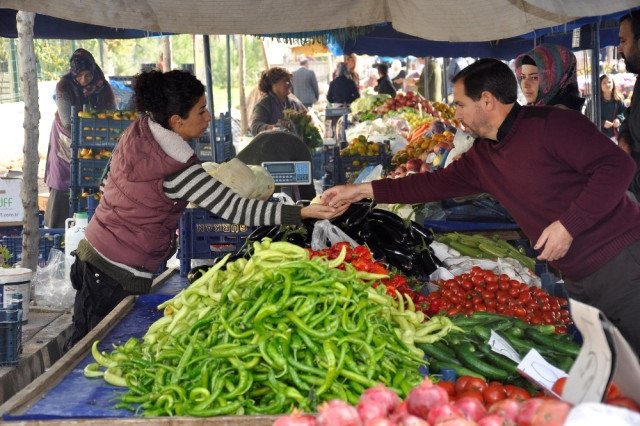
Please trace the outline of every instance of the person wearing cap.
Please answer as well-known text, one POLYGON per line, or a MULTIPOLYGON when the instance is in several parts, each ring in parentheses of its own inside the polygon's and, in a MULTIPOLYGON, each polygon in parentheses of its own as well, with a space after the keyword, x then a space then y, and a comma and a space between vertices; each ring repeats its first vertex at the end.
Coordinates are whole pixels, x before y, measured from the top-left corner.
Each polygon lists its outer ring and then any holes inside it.
POLYGON ((61 228, 65 226, 65 221, 69 216, 70 159, 71 155, 71 111, 74 106, 79 112, 85 108, 96 111, 115 109, 115 96, 101 69, 96 63, 91 53, 84 49, 79 48, 71 55, 69 72, 62 76, 56 86, 55 97, 57 108, 51 130, 45 170, 44 180, 49 188, 49 193, 44 216, 44 225, 50 228, 61 228))
POLYGON ((319 91, 318 84, 315 72, 309 69, 308 61, 306 58, 300 61, 300 68, 292 73, 292 92, 302 103, 306 108, 310 108, 319 98, 319 91))
POLYGON ((370 198, 379 203, 415 204, 481 193, 489 193, 508 210, 537 251, 539 260, 548 261, 553 268, 561 272, 570 297, 600 309, 628 341, 636 354, 640 354, 640 288, 640 205, 627 198, 626 189, 635 171, 635 165, 631 158, 615 145, 586 117, 577 111, 547 106, 522 106, 517 103, 517 81, 509 66, 497 59, 481 59, 463 70, 453 78, 453 92, 456 109, 455 117, 477 138, 472 147, 446 168, 430 173, 413 174, 403 178, 375 180, 369 183, 338 186, 326 190, 322 195, 324 205, 336 207, 370 198))
POLYGON ((577 79, 577 63, 575 55, 568 49, 561 46, 550 44, 541 44, 528 52, 517 57, 515 61, 515 72, 528 105, 544 105, 561 107, 580 111, 585 101, 579 94, 577 79))

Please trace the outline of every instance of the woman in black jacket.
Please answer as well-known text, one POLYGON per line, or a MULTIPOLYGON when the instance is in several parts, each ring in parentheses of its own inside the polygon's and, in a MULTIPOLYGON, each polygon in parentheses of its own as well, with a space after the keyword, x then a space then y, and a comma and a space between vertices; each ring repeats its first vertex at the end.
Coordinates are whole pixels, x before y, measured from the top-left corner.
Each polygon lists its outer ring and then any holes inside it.
POLYGON ((388 75, 388 65, 383 63, 377 65, 378 72, 380 77, 377 81, 377 85, 373 89, 380 94, 387 94, 391 96, 391 97, 395 97, 396 91, 388 75))
POLYGON ((338 75, 330 84, 327 96, 327 100, 331 103, 350 104, 356 99, 360 97, 359 88, 352 78, 347 66, 345 63, 340 63, 338 69, 338 75))

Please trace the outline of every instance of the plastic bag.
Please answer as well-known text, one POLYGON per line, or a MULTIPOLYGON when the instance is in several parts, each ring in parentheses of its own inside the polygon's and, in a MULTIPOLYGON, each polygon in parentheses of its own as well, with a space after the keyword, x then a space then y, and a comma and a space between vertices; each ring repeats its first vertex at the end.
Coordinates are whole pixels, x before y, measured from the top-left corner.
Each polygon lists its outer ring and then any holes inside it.
POLYGON ((360 245, 345 233, 341 229, 334 225, 327 219, 318 221, 314 224, 314 228, 312 234, 311 248, 314 250, 321 250, 339 242, 346 241, 353 247, 360 245))
POLYGON ((36 305, 57 309, 67 309, 73 306, 75 297, 76 290, 72 287, 70 279, 65 266, 65 252, 52 248, 49 254, 49 258, 47 264, 43 267, 38 267, 33 282, 33 292, 36 305))

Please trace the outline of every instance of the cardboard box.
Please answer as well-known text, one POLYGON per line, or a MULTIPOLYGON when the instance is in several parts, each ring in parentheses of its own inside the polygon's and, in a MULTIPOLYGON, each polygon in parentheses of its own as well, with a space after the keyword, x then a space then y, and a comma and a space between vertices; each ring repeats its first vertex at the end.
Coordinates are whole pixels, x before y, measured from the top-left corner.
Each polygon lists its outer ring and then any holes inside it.
POLYGON ((0 223, 13 222, 22 222, 24 213, 20 192, 21 192, 22 178, 0 178, 0 223))

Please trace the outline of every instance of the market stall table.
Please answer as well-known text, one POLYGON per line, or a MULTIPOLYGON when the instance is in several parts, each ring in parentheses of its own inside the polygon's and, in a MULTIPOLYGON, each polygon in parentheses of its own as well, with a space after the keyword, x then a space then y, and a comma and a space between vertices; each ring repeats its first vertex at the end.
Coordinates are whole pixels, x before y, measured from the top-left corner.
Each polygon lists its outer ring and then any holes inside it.
MULTIPOLYGON (((112 408, 116 403, 116 396, 125 390, 108 385, 102 380, 91 380, 84 377, 83 372, 84 367, 93 360, 89 349, 94 340, 101 340, 101 349, 109 349, 112 343, 124 343, 130 336, 142 337, 150 325, 163 314, 155 309, 159 303, 174 296, 188 284, 186 279, 172 269, 166 271, 156 279, 151 294, 127 298, 97 327, 47 371, 0 407, 0 412, 4 421, 11 421, 17 424, 30 424, 42 420, 60 420, 60 424, 83 423, 91 419, 91 424, 100 424, 101 420, 117 418, 121 420, 138 421, 147 423, 149 419, 137 418, 129 411, 112 408)), ((262 421, 247 423, 246 420, 240 421, 236 415, 231 422, 227 420, 218 424, 271 424, 272 418, 262 421)), ((66 313, 66 323, 65 332, 70 328, 70 314, 66 313)), ((176 421, 166 418, 163 422, 176 421)), ((195 424, 191 420, 187 424, 195 424)))

